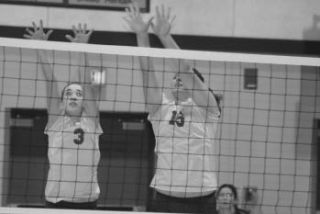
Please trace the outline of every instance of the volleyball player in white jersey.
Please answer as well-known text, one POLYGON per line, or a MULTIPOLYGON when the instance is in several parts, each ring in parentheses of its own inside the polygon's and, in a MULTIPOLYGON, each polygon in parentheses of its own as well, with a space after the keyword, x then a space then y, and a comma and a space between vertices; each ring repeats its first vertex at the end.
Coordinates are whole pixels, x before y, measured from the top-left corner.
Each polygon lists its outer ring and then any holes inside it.
MULTIPOLYGON (((140 57, 140 61, 143 77, 144 90, 146 102, 146 108, 149 113, 149 119, 152 124, 153 129, 156 140, 156 146, 155 151, 157 159, 155 173, 150 186, 155 190, 151 203, 148 207, 148 211, 161 212, 190 213, 216 213, 214 192, 217 187, 217 178, 215 166, 214 151, 214 137, 220 114, 219 98, 213 94, 213 93, 204 82, 202 76, 197 70, 192 68, 187 61, 182 61, 180 66, 177 71, 172 80, 172 88, 167 91, 162 90, 157 81, 152 63, 149 58, 144 57, 140 57)), ((171 24, 174 19, 171 17, 170 10, 166 10, 163 6, 160 8, 156 7, 156 18, 154 23, 152 18, 145 22, 142 18, 137 5, 132 4, 127 10, 127 16, 124 18, 131 28, 137 35, 138 46, 149 47, 148 29, 151 26, 154 32, 160 40, 165 48, 179 49, 179 48, 170 34, 171 24)))
MULTIPOLYGON (((44 50, 37 51, 46 81, 47 89, 48 122, 45 131, 48 136, 48 147, 49 169, 45 193, 47 207, 90 209, 96 208, 96 205, 100 192, 97 180, 97 168, 100 157, 99 146, 98 142, 99 136, 102 132, 99 121, 99 116, 98 105, 96 101, 99 90, 97 86, 90 84, 90 73, 87 69, 87 57, 83 53, 79 55, 79 70, 72 72, 71 79, 76 82, 68 85, 63 89, 61 96, 58 92, 58 84, 44 50)), ((74 37, 68 35, 65 37, 72 42, 87 43, 92 32, 87 30, 85 25, 80 24, 77 28, 73 26, 74 37)), ((47 40, 52 31, 44 32, 42 21, 40 21, 40 25, 33 24, 33 29, 27 29, 26 38, 38 40, 47 40)))

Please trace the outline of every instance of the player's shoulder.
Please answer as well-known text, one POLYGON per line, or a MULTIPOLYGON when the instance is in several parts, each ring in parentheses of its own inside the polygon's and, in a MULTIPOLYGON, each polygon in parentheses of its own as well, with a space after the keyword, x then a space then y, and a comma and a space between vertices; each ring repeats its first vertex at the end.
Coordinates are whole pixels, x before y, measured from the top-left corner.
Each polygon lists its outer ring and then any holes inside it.
POLYGON ((82 114, 81 120, 80 122, 82 127, 83 127, 90 132, 97 134, 99 134, 103 133, 103 132, 99 119, 97 117, 93 117, 85 114, 83 116, 82 114))
POLYGON ((65 125, 64 118, 64 117, 60 115, 56 115, 55 117, 50 117, 47 124, 46 123, 45 133, 47 134, 51 132, 57 133, 55 132, 62 130, 64 123, 65 125))

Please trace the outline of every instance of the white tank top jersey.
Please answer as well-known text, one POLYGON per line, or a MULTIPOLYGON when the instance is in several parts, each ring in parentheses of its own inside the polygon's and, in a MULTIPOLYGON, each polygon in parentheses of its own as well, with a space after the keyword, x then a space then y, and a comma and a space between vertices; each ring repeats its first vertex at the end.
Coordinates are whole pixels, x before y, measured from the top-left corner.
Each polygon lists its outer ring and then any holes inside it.
POLYGON ((155 152, 157 156, 156 170, 150 186, 154 188, 159 192, 170 196, 179 197, 196 197, 208 195, 214 191, 217 187, 216 163, 214 152, 214 138, 218 122, 221 112, 211 113, 196 105, 194 101, 190 98, 186 101, 181 103, 180 105, 176 105, 174 99, 168 99, 163 93, 163 102, 159 109, 153 115, 149 115, 149 119, 152 124, 156 140, 155 152))
POLYGON ((102 132, 100 125, 96 125, 95 120, 84 117, 81 118, 80 122, 74 124, 68 116, 60 116, 53 124, 51 127, 46 127, 45 134, 48 134, 48 156, 50 165, 45 192, 46 200, 53 203, 64 201, 79 203, 84 202, 91 202, 98 199, 100 192, 99 186, 97 180, 97 169, 100 158, 99 143, 99 136, 102 132))

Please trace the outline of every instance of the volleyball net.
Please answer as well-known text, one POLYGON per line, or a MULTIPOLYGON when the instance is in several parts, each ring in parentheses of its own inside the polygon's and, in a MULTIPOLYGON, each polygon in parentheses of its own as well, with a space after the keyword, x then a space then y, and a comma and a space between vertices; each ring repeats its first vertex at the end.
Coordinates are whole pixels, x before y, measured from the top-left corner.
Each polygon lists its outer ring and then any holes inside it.
MULTIPOLYGON (((93 75, 93 82, 99 85, 101 92, 97 99, 102 130, 99 140, 100 160, 97 169, 97 177, 100 193, 98 200, 98 208, 108 210, 125 210, 144 211, 150 199, 150 183, 154 174, 157 170, 155 151, 160 146, 155 143, 155 138, 159 138, 158 132, 154 132, 149 121, 139 58, 146 57, 152 60, 159 87, 163 92, 172 90, 172 79, 183 61, 188 60, 191 66, 201 73, 205 82, 221 100, 221 115, 218 119, 217 129, 210 139, 212 151, 203 151, 203 156, 209 156, 210 162, 215 167, 202 167, 203 171, 214 169, 218 186, 227 182, 236 186, 239 194, 239 207, 249 210, 253 213, 312 213, 319 208, 318 178, 319 164, 318 159, 319 151, 318 147, 320 131, 320 58, 255 54, 192 51, 65 43, 0 38, 0 45, 0 176, 0 201, 3 212, 21 213, 17 208, 11 210, 7 207, 32 207, 41 211, 45 201, 45 187, 49 177, 48 140, 44 132, 48 119, 48 112, 46 87, 48 83, 42 72, 36 50, 45 50, 48 54, 49 64, 55 73, 60 93, 67 82, 72 82, 70 73, 79 67, 76 57, 77 53, 86 53, 89 60, 91 70, 97 71, 100 75, 93 75)), ((79 155, 76 160, 80 163, 84 157, 79 155)), ((67 171, 74 173, 71 166, 67 171)), ((198 168, 197 175, 203 176, 198 168)), ((207 121, 201 125, 210 126, 207 121)))

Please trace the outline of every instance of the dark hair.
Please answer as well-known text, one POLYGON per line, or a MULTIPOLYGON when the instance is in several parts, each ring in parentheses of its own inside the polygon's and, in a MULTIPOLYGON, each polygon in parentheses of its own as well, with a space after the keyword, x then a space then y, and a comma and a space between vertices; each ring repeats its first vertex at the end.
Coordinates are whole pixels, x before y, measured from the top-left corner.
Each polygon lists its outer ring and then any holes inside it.
POLYGON ((71 82, 66 85, 64 87, 61 92, 60 100, 63 101, 63 96, 66 88, 69 86, 74 84, 82 86, 83 85, 79 82, 71 82))
MULTIPOLYGON (((201 73, 196 69, 194 68, 192 68, 193 72, 200 80, 200 81, 204 83, 205 80, 201 73)), ((173 78, 174 79, 176 79, 176 77, 179 73, 179 72, 175 74, 173 78)))
POLYGON ((192 69, 194 73, 195 74, 196 74, 199 79, 204 83, 205 80, 201 73, 197 70, 197 69, 193 68, 192 69))
MULTIPOLYGON (((215 94, 213 90, 210 88, 207 89, 211 92, 215 99, 216 100, 219 111, 221 112, 221 102, 223 99, 223 98, 222 94, 215 94)), ((194 73, 199 79, 200 81, 204 83, 205 80, 203 76, 197 69, 193 68, 192 69, 194 73)))
POLYGON ((216 196, 217 198, 222 189, 227 188, 228 188, 232 191, 233 195, 236 200, 238 199, 238 195, 237 190, 235 186, 231 184, 222 184, 216 191, 216 196))

